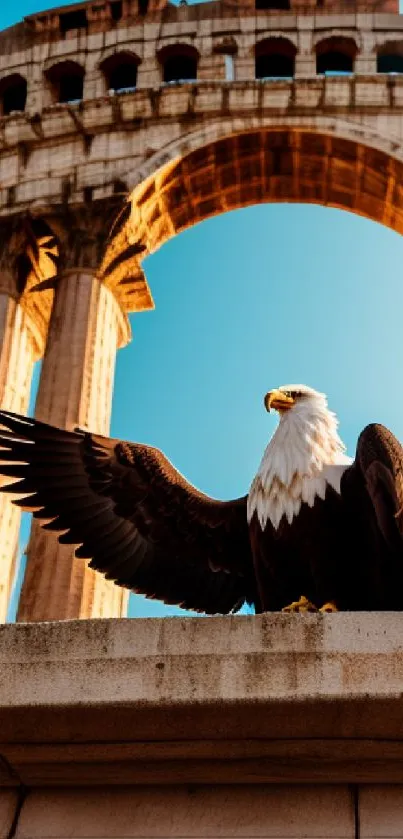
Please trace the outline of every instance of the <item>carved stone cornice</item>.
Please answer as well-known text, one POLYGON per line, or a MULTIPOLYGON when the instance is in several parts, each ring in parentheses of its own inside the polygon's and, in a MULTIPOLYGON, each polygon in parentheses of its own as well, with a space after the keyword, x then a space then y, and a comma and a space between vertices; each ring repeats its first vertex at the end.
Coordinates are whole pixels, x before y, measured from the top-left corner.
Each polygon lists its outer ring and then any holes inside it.
POLYGON ((117 302, 121 312, 119 332, 119 346, 124 346, 130 339, 130 327, 127 317, 128 308, 122 294, 124 287, 119 291, 114 283, 105 282, 101 267, 104 263, 111 229, 118 213, 121 202, 121 197, 113 197, 107 200, 90 202, 86 205, 72 206, 66 204, 43 211, 41 215, 35 216, 26 213, 2 220, 0 227, 0 292, 7 293, 18 301, 30 317, 37 347, 38 358, 43 353, 51 312, 54 292, 61 277, 78 270, 89 270, 109 287, 117 302))

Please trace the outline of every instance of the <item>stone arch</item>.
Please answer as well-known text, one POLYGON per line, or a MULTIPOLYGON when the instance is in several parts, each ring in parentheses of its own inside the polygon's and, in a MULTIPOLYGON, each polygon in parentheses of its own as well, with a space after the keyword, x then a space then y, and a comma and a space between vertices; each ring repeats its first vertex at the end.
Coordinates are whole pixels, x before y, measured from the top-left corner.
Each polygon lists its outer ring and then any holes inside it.
POLYGON ((403 38, 402 40, 388 41, 377 48, 377 72, 382 73, 403 73, 403 38))
POLYGON ((139 57, 131 51, 123 50, 114 53, 101 61, 99 66, 105 80, 106 89, 117 93, 134 90, 137 85, 137 79, 138 67, 140 63, 139 57))
POLYGON ((357 45, 355 40, 350 37, 344 37, 332 36, 319 41, 316 45, 316 70, 317 74, 323 74, 330 73, 334 74, 354 72, 354 65, 357 52, 357 45))
POLYGON ((83 92, 85 71, 83 66, 79 63, 70 59, 66 59, 52 64, 45 72, 45 76, 49 84, 52 96, 54 102, 66 103, 83 100, 83 92))
POLYGON ((3 77, 0 81, 0 115, 7 116, 13 112, 21 112, 25 111, 27 95, 27 81, 25 77, 18 73, 14 73, 3 77))
POLYGON ((333 29, 323 30, 319 29, 313 33, 312 43, 314 48, 320 43, 324 41, 328 41, 332 39, 346 39, 353 42, 356 52, 358 52, 362 47, 362 35, 354 29, 346 29, 331 28, 333 29))
POLYGON ((276 131, 278 127, 322 134, 360 144, 382 152, 392 157, 399 157, 396 151, 396 138, 355 121, 338 116, 337 118, 322 115, 313 121, 312 116, 300 116, 297 120, 290 116, 284 115, 280 126, 276 117, 256 115, 245 118, 230 117, 213 119, 196 130, 185 133, 165 145, 146 158, 141 165, 132 170, 126 170, 127 182, 131 192, 167 164, 172 164, 179 158, 186 157, 192 152, 230 136, 251 131, 276 131))
POLYGON ((183 43, 177 43, 164 47, 159 50, 157 55, 161 67, 162 75, 162 79, 165 83, 185 81, 193 81, 197 79, 198 67, 198 63, 200 55, 196 47, 183 43))
POLYGON ((255 50, 255 79, 276 78, 293 78, 295 70, 295 58, 297 50, 293 42, 287 38, 281 37, 268 37, 256 43, 255 50))
POLYGON ((131 201, 122 212, 102 265, 101 274, 125 307, 130 309, 130 293, 140 295, 152 305, 152 299, 141 265, 142 258, 156 250, 169 239, 186 228, 217 214, 258 203, 281 202, 314 203, 346 210, 364 216, 403 233, 403 159, 393 155, 393 143, 378 135, 372 135, 352 123, 339 123, 323 120, 316 126, 291 123, 286 125, 254 126, 244 130, 225 130, 226 123, 212 125, 209 132, 196 132, 180 142, 176 141, 149 159, 137 176, 137 185, 132 188, 131 201))

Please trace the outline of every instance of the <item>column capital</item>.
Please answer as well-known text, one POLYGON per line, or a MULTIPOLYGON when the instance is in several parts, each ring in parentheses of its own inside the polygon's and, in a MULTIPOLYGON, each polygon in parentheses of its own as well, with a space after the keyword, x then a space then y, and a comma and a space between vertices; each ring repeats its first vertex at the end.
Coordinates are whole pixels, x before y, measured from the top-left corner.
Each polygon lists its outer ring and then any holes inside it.
POLYGON ((49 217, 49 223, 55 231, 59 241, 60 263, 60 271, 64 273, 70 270, 90 269, 98 273, 101 265, 109 233, 116 215, 120 201, 115 197, 110 199, 99 201, 90 201, 85 204, 74 206, 67 204, 51 211, 49 217))
POLYGON ((1 219, 0 223, 2 238, 0 252, 0 292, 8 295, 19 303, 27 316, 35 349, 35 357, 40 358, 44 350, 54 292, 49 288, 44 294, 39 296, 31 293, 34 286, 56 273, 57 269, 58 253, 57 244, 52 230, 43 219, 34 217, 27 212, 11 217, 1 219))
MULTIPOLYGON (((102 265, 109 235, 121 202, 121 197, 114 196, 108 199, 75 206, 65 205, 51 210, 48 218, 50 226, 55 232, 57 238, 59 259, 58 268, 58 274, 50 284, 54 287, 65 277, 79 274, 95 277, 103 284, 102 265)), ((130 341, 131 335, 130 324, 124 306, 113 288, 108 291, 115 299, 117 309, 116 314, 118 325, 118 348, 123 347, 130 341)), ((49 283, 41 283, 42 288, 47 287, 49 283)))

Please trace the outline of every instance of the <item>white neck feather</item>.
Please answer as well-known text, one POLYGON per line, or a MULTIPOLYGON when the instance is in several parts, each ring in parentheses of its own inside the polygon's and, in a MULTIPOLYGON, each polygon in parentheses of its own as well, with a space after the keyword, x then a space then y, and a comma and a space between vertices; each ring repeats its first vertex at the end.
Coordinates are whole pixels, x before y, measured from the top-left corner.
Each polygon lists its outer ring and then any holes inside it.
POLYGON ((337 432, 338 421, 336 417, 327 407, 326 398, 321 394, 316 394, 298 402, 288 411, 281 416, 279 424, 264 453, 259 469, 249 492, 247 508, 248 522, 255 512, 263 530, 269 520, 276 529, 285 515, 289 523, 299 511, 303 501, 312 507, 317 496, 324 499, 328 483, 339 493, 341 476, 352 460, 345 455, 345 447, 337 432))

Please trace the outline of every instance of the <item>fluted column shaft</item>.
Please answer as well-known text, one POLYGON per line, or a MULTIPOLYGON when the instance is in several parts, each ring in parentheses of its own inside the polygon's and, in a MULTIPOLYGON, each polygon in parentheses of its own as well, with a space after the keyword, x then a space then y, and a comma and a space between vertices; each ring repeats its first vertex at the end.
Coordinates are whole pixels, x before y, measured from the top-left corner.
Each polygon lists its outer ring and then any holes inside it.
MULTIPOLYGON (((127 318, 122 313, 112 293, 100 283, 92 269, 78 268, 66 271, 58 282, 39 387, 35 414, 39 419, 70 430, 77 426, 105 434, 109 432, 116 349, 127 342, 129 335, 127 318)), ((75 558, 73 550, 68 546, 59 545, 55 535, 42 530, 35 521, 32 530, 27 555, 27 564, 18 613, 18 621, 32 621, 100 617, 119 617, 126 614, 128 594, 89 568, 84 560, 75 558)))
MULTIPOLYGON (((36 339, 36 333, 33 322, 20 303, 8 294, 0 291, 0 407, 4 409, 26 414, 28 410, 34 362, 38 359, 40 352, 36 339)), ((15 570, 21 515, 20 510, 11 503, 10 496, 1 494, 0 499, 0 622, 4 622, 6 618, 10 594, 15 570)))

